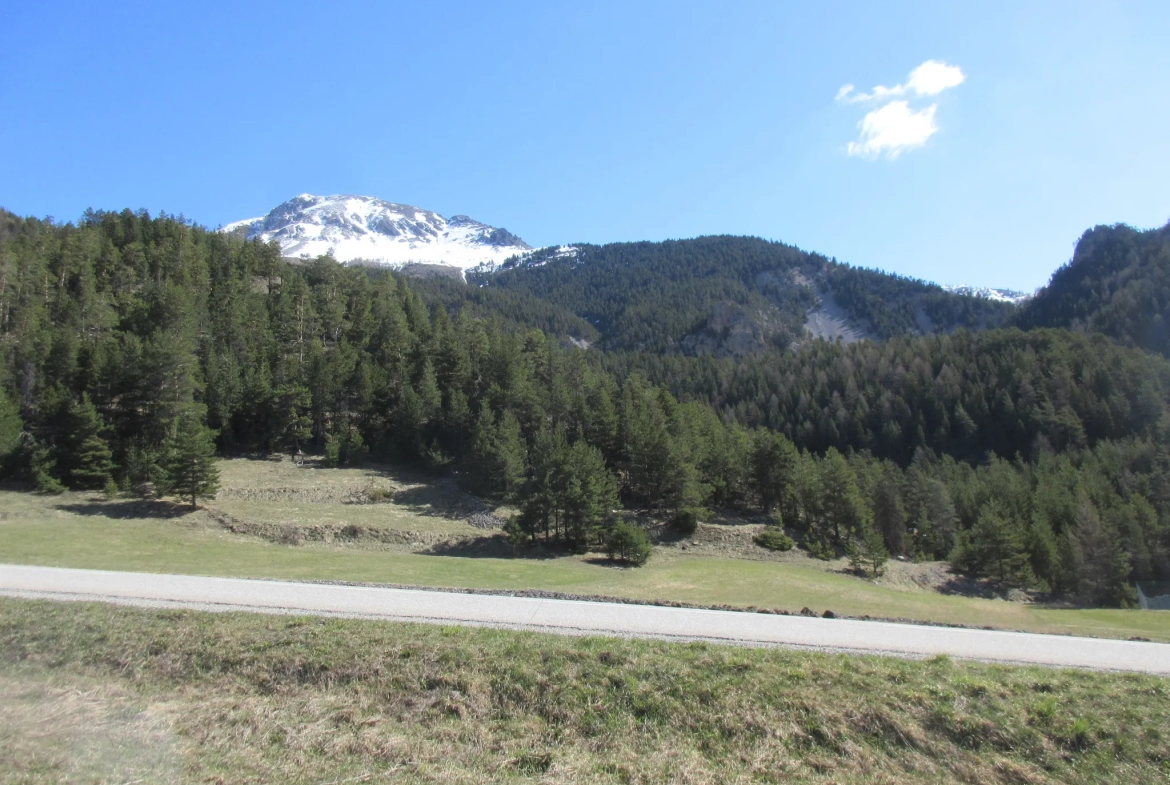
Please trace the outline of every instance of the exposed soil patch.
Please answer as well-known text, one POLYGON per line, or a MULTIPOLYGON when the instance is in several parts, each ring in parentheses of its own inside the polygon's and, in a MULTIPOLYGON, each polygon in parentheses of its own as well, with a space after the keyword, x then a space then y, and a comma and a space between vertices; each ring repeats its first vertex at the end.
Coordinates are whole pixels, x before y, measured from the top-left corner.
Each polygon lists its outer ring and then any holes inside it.
MULTIPOLYGON (((893 559, 887 565, 884 574, 875 580, 875 584, 891 588, 924 590, 943 594, 988 599, 1003 599, 1025 602, 1043 601, 1051 599, 1041 593, 1025 591, 1000 584, 991 580, 975 578, 953 571, 951 565, 945 562, 924 562, 918 563, 893 559)), ((839 570, 843 572, 849 568, 845 567, 839 570)))
POLYGON ((394 493, 393 502, 406 507, 416 514, 459 520, 467 520, 474 516, 482 521, 491 516, 491 507, 481 499, 459 489, 454 480, 443 478, 428 483, 413 485, 399 489, 394 493))
POLYGON ((257 536, 280 544, 321 543, 355 544, 365 547, 394 546, 428 552, 441 545, 441 550, 476 552, 475 542, 484 541, 484 550, 496 555, 501 549, 493 540, 476 535, 475 531, 501 531, 507 519, 481 499, 460 489, 453 479, 433 477, 389 467, 327 469, 311 458, 302 467, 280 457, 264 461, 225 461, 221 488, 208 512, 215 524, 235 533, 257 536), (372 505, 385 506, 386 514, 348 513, 346 508, 372 505), (429 531, 425 528, 437 518, 446 522, 429 531), (467 530, 461 531, 450 523, 467 523, 467 530), (255 503, 271 503, 273 507, 255 507, 255 503))
POLYGON ((340 523, 332 524, 264 523, 242 520, 218 510, 208 510, 208 516, 223 528, 235 534, 254 536, 284 545, 297 545, 305 543, 354 543, 408 546, 412 548, 427 549, 442 544, 451 545, 474 537, 463 537, 440 532, 418 531, 340 523))
MULTIPOLYGON (((230 488, 221 489, 216 497, 216 501, 230 501, 234 500, 323 504, 361 504, 370 503, 375 490, 373 486, 364 488, 298 487, 280 487, 230 488)), ((392 487, 387 494, 387 498, 397 490, 392 487)))
MULTIPOLYGON (((690 538, 680 538, 672 533, 669 527, 664 527, 659 536, 660 544, 695 555, 775 562, 814 562, 825 564, 808 556, 805 552, 795 548, 787 552, 771 551, 756 544, 753 538, 766 528, 764 524, 749 522, 741 518, 737 523, 730 525, 726 523, 700 523, 695 533, 690 538)), ((800 535, 789 532, 797 541, 800 535)))
POLYGON ((477 512, 469 516, 467 520, 468 524, 476 528, 488 530, 501 529, 508 521, 497 514, 486 512, 477 512))

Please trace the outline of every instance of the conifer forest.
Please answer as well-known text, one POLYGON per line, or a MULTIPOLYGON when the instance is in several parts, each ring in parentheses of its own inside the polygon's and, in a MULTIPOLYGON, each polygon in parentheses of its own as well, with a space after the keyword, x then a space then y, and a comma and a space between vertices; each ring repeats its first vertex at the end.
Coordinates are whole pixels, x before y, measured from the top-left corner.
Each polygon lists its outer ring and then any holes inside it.
POLYGON ((528 542, 572 550, 599 549, 637 564, 650 554, 638 515, 669 521, 682 535, 716 508, 768 516, 776 531, 767 541, 827 558, 844 553, 874 572, 891 556, 948 561, 964 573, 1090 605, 1126 606, 1134 602, 1134 581, 1170 579, 1170 295, 1170 228, 1096 227, 1083 236, 1074 257, 1035 298, 1019 306, 952 294, 930 284, 843 265, 787 246, 742 237, 578 248, 577 256, 541 258, 457 280, 414 279, 384 268, 341 265, 328 256, 292 262, 275 246, 211 231, 178 216, 89 211, 75 224, 0 214, 0 458, 5 476, 42 493, 85 488, 113 495, 170 495, 193 505, 215 493, 214 456, 305 451, 334 466, 386 460, 453 477, 470 491, 516 507, 507 532, 522 554, 528 542), (685 350, 719 302, 765 318, 756 350, 735 354, 685 350), (811 338, 801 327, 820 286, 831 288, 842 311, 869 325, 868 338, 851 343, 811 338))

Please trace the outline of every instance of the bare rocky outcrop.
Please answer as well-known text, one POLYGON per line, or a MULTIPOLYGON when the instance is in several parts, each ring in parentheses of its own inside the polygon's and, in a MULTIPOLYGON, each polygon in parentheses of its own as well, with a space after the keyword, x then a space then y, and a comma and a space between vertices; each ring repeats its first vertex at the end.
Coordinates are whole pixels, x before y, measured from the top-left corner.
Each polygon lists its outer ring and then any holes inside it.
POLYGON ((838 305, 830 289, 824 289, 819 292, 820 303, 818 307, 808 312, 804 328, 815 338, 822 338, 832 341, 839 339, 847 344, 859 341, 869 337, 864 329, 852 324, 844 310, 838 305))
POLYGON ((719 357, 739 357, 762 351, 767 347, 762 315, 751 313, 742 306, 729 302, 721 302, 714 307, 704 328, 686 336, 679 342, 683 353, 691 355, 713 355, 719 357))

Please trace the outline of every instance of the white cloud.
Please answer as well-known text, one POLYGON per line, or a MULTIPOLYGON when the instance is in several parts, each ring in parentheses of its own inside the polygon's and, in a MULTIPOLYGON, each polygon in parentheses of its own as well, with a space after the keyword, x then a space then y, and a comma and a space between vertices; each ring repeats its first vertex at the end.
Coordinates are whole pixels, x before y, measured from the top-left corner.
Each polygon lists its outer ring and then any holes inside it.
POLYGON ((921 147, 940 129, 935 120, 938 105, 933 103, 924 108, 912 108, 911 99, 936 96, 946 90, 962 84, 967 77, 959 67, 937 60, 927 60, 912 70, 905 82, 889 87, 877 85, 868 93, 857 93, 853 84, 842 85, 835 97, 837 103, 879 102, 881 106, 868 112, 859 124, 860 134, 859 139, 848 144, 847 151, 850 156, 896 159, 903 151, 921 147))
POLYGON ((905 83, 901 83, 891 87, 876 85, 870 93, 854 93, 855 85, 849 84, 844 85, 839 89, 835 100, 844 103, 853 103, 866 101, 883 100, 912 93, 919 96, 934 96, 945 90, 962 84, 966 78, 960 67, 935 60, 927 60, 913 70, 905 83))
POLYGON ((913 70, 909 76, 908 87, 917 94, 923 96, 934 96, 945 90, 962 84, 965 80, 965 75, 959 67, 950 65, 940 61, 928 60, 913 70))
POLYGON ((861 131, 859 141, 849 143, 847 150, 850 156, 875 157, 883 155, 891 159, 896 158, 904 151, 923 146, 938 129, 935 119, 937 105, 933 104, 922 110, 912 110, 906 100, 895 100, 867 113, 859 125, 861 131))
POLYGON ((847 83, 839 89, 836 95, 835 100, 839 102, 851 102, 849 98, 850 95, 855 88, 854 84, 847 83))

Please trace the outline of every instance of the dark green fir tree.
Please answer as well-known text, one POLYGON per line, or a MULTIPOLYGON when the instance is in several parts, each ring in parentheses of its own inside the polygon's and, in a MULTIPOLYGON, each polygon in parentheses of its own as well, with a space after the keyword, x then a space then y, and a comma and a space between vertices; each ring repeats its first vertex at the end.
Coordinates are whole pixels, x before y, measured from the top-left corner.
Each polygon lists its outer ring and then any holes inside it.
POLYGON ((196 508, 198 498, 213 498, 218 488, 219 475, 215 462, 214 432, 204 426, 199 412, 189 409, 180 412, 173 423, 164 449, 163 468, 165 475, 165 489, 176 496, 189 500, 192 508, 196 508))

